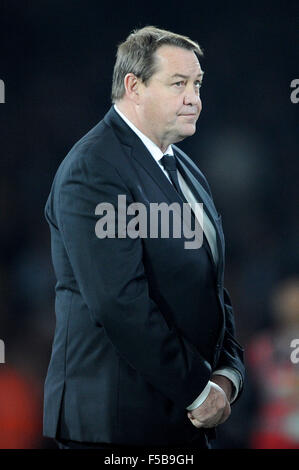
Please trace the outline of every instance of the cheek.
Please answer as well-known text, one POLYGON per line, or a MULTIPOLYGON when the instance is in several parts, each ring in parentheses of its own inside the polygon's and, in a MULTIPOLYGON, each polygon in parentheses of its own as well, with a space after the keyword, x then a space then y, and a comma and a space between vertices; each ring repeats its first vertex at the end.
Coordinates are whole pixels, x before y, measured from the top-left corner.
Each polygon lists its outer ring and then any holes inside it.
POLYGON ((152 93, 147 96, 145 102, 145 115, 146 119, 153 123, 159 124, 159 125, 163 124, 170 127, 176 125, 178 121, 178 115, 183 106, 182 99, 179 97, 174 97, 167 94, 160 93, 152 93))
POLYGON ((157 118, 155 117, 160 115, 161 104, 161 100, 160 100, 156 97, 158 96, 152 95, 146 98, 145 107, 145 109, 146 115, 150 118, 154 119, 157 118), (154 100, 153 97, 153 96, 154 96, 154 100))
POLYGON ((155 127, 155 124, 161 123, 162 117, 162 113, 161 115, 162 110, 160 108, 159 103, 156 103, 150 102, 147 108, 146 117, 149 123, 150 123, 152 124, 150 125, 155 127))
POLYGON ((151 118, 153 123, 163 123, 165 124, 169 122, 172 122, 176 113, 176 109, 172 107, 168 101, 162 99, 158 99, 150 102, 148 108, 148 116, 151 118))
POLYGON ((181 111, 184 107, 184 105, 181 98, 180 97, 177 97, 167 100, 165 108, 168 116, 168 120, 173 123, 175 123, 179 122, 179 115, 181 111))

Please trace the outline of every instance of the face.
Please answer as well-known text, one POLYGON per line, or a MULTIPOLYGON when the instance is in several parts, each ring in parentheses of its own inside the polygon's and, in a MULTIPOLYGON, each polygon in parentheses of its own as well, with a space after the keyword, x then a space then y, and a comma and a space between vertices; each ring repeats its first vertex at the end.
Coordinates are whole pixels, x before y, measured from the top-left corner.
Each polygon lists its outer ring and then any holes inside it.
POLYGON ((150 138, 160 147, 162 151, 165 151, 169 144, 174 143, 194 134, 196 130, 196 123, 202 108, 200 97, 200 87, 203 75, 203 71, 197 58, 193 51, 186 50, 182 48, 170 46, 163 46, 156 51, 156 58, 158 67, 156 73, 152 76, 147 84, 139 83, 138 89, 139 97, 138 111, 141 129, 150 138))

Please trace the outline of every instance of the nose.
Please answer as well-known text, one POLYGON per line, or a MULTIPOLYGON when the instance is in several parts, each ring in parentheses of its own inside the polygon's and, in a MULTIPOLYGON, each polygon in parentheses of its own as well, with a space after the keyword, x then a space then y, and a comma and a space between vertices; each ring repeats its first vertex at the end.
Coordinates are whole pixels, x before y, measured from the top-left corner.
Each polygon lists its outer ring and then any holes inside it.
POLYGON ((197 106, 199 109, 200 112, 201 108, 201 101, 198 88, 196 88, 193 86, 188 86, 190 87, 186 87, 184 98, 184 104, 186 105, 197 106))

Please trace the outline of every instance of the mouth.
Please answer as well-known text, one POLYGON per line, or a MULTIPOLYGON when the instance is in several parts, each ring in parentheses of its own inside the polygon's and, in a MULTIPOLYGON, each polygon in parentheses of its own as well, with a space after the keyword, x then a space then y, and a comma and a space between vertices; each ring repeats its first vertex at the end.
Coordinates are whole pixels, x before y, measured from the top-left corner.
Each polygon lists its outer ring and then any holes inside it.
POLYGON ((178 116, 191 117, 195 117, 198 115, 195 113, 191 113, 193 114, 188 113, 190 114, 181 114, 178 116))

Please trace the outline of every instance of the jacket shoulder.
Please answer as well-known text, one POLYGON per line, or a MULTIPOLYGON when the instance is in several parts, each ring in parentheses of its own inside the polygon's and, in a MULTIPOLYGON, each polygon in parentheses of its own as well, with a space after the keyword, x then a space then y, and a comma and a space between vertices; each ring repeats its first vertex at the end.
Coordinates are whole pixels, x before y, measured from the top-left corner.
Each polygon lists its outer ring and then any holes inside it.
POLYGON ((65 187, 70 184, 74 185, 77 184, 79 190, 81 187, 82 183, 89 187, 96 187, 106 174, 111 178, 116 172, 119 174, 117 166, 121 151, 120 145, 112 129, 102 120, 75 143, 58 166, 45 207, 44 212, 47 220, 56 224, 54 215, 61 191, 65 187))
POLYGON ((61 182, 65 179, 69 177, 71 173, 77 169, 82 169, 81 178, 96 176, 103 166, 117 167, 117 157, 119 157, 120 146, 113 130, 107 125, 103 119, 75 143, 58 167, 55 178, 61 182))

